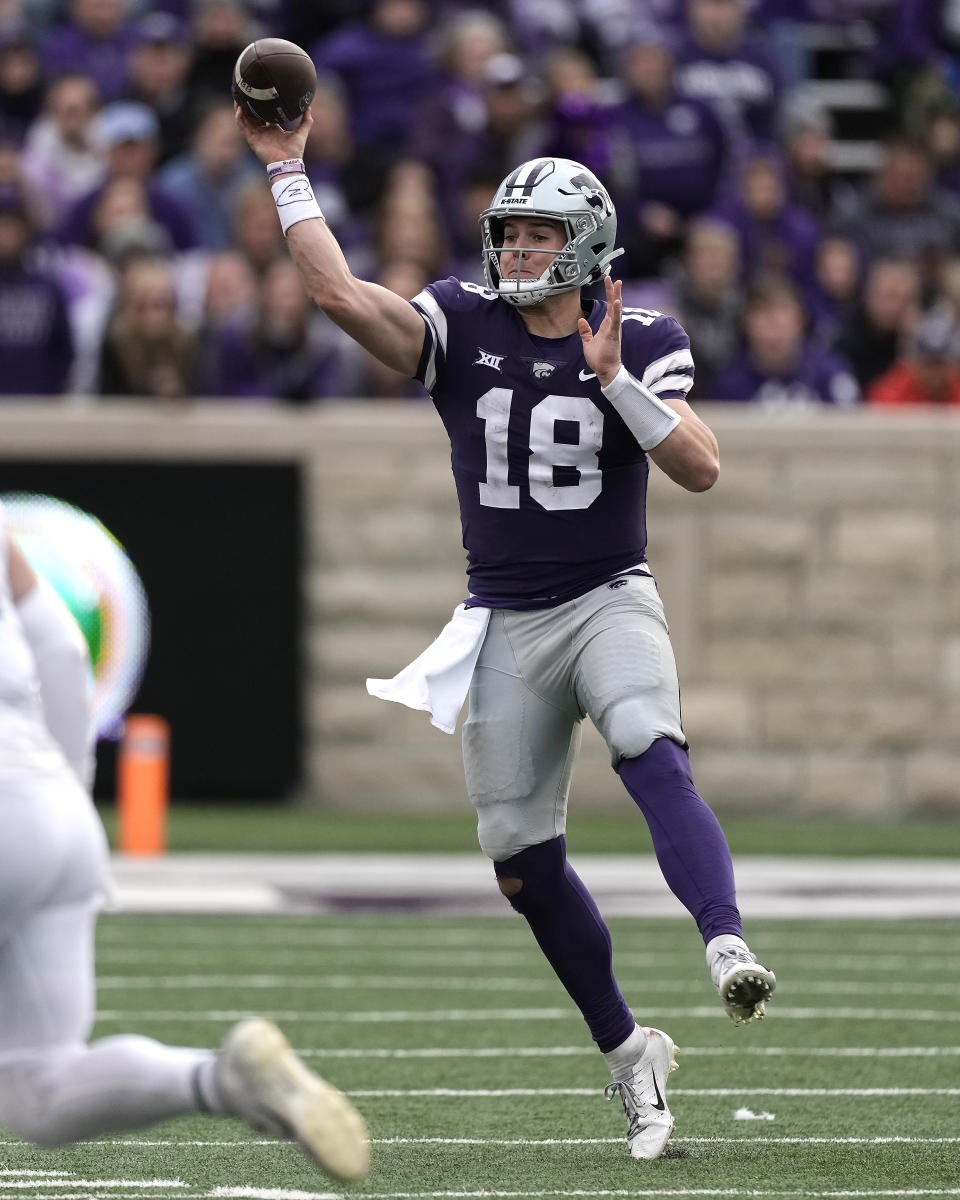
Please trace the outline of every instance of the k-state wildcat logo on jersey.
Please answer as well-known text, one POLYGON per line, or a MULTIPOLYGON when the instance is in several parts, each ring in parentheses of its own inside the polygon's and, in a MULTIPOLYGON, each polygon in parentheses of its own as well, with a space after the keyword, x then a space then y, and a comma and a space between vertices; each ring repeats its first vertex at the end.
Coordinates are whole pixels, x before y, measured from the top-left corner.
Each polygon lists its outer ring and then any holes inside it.
POLYGON ((477 349, 478 356, 473 365, 487 366, 498 371, 502 371, 501 364, 505 356, 500 354, 500 356, 489 353, 479 347, 477 349))
POLYGON ((534 376, 539 379, 547 378, 552 375, 555 369, 555 363, 539 361, 531 364, 531 371, 534 376))

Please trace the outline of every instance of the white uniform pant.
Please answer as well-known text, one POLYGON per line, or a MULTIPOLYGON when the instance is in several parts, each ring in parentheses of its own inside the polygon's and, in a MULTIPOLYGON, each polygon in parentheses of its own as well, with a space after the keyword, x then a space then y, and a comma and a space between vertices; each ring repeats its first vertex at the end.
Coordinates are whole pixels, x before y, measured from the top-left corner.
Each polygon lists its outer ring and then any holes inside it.
POLYGON ((107 847, 103 828, 89 798, 67 770, 59 774, 6 774, 0 778, 0 1123, 29 1140, 53 1146, 115 1130, 139 1127, 160 1118, 197 1110, 192 1075, 209 1052, 166 1047, 143 1037, 111 1037, 87 1046, 95 1015, 94 934, 96 915, 107 880, 107 847))
POLYGON ((652 577, 627 574, 615 578, 560 606, 532 611, 493 611, 469 689, 470 715, 463 728, 463 755, 468 793, 478 815, 478 837, 484 853, 497 862, 565 832, 570 781, 583 718, 588 715, 607 742, 615 769, 622 759, 641 756, 657 738, 666 737, 684 745, 676 667, 663 607, 652 577))

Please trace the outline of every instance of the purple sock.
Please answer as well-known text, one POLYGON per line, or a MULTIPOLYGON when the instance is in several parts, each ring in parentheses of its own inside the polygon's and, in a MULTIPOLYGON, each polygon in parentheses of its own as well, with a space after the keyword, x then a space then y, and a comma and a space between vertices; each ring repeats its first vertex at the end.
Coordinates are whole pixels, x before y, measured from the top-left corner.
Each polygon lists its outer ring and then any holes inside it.
POLYGON ((494 865, 498 879, 518 879, 523 885, 515 895, 508 897, 510 904, 525 917, 539 945, 564 987, 580 1010, 601 1053, 618 1047, 633 1031, 637 1024, 613 976, 610 934, 589 892, 566 860, 565 838, 561 836, 528 848, 494 865))
POLYGON ((647 821, 659 865, 668 886, 695 919, 705 943, 720 934, 735 934, 742 937, 741 921, 736 899, 733 865, 727 841, 716 817, 698 793, 691 776, 688 755, 679 745, 666 737, 655 740, 649 749, 639 757, 621 760, 618 769, 620 778, 647 821))

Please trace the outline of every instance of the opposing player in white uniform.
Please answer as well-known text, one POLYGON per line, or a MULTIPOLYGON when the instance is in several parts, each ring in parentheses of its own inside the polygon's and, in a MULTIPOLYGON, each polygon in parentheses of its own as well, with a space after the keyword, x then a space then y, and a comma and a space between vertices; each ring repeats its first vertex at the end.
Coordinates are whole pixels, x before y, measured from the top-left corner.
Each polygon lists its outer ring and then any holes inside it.
POLYGON ((219 1052, 167 1046, 144 1037, 123 1034, 89 1043, 95 1008, 93 944, 96 913, 106 881, 107 850, 104 832, 87 790, 92 761, 89 660, 81 633, 56 591, 36 575, 8 531, 0 503, 0 1124, 39 1146, 56 1146, 197 1111, 242 1117, 258 1130, 299 1141, 321 1168, 342 1179, 357 1179, 367 1169, 368 1147, 363 1122, 345 1097, 302 1064, 277 1027, 254 1018, 234 1026, 219 1052))
POLYGON ((469 688, 470 714, 462 735, 467 789, 476 809, 481 847, 492 860, 500 890, 527 921, 544 955, 579 1008, 614 1077, 607 1094, 623 1100, 630 1155, 650 1160, 662 1154, 673 1125, 665 1091, 676 1048, 666 1032, 638 1025, 613 976, 609 933, 588 891, 567 861, 564 833, 570 776, 582 719, 589 715, 609 745, 613 767, 647 820, 662 873, 700 928, 712 977, 730 1016, 738 1023, 761 1015, 776 980, 744 943, 729 850, 719 824, 694 787, 681 723, 676 669, 662 606, 646 557, 645 494, 650 459, 684 489, 704 492, 718 476, 717 440, 684 400, 694 377, 688 337, 677 321, 654 311, 623 309, 620 286, 608 278, 615 255, 616 217, 608 192, 586 167, 566 159, 543 158, 524 163, 504 179, 480 222, 487 289, 451 278, 430 284, 410 303, 352 275, 316 204, 300 159, 310 120, 293 133, 252 127, 237 113, 249 143, 264 161, 288 244, 313 299, 330 317, 387 366, 423 381, 448 432, 468 562, 469 596, 435 644, 393 680, 368 680, 372 693, 430 710, 434 724, 451 731, 469 688), (581 287, 604 280, 605 302, 581 297, 581 287))

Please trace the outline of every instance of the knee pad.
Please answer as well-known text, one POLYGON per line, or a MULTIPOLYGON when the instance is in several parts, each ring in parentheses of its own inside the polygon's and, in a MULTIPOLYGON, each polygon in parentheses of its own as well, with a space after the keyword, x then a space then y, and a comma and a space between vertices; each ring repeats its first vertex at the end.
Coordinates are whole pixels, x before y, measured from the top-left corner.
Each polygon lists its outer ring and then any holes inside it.
POLYGON ((520 887, 511 893, 501 888, 509 903, 518 913, 525 914, 534 911, 548 898, 555 894, 565 876, 566 858, 565 837, 561 835, 523 850, 506 859, 494 862, 494 870, 499 881, 519 881, 520 887))
POLYGON ((664 731, 655 719, 657 715, 647 696, 627 695, 614 700, 603 713, 600 723, 600 729, 610 750, 611 762, 615 769, 622 759, 640 757, 649 749, 655 740, 664 736, 664 731))

